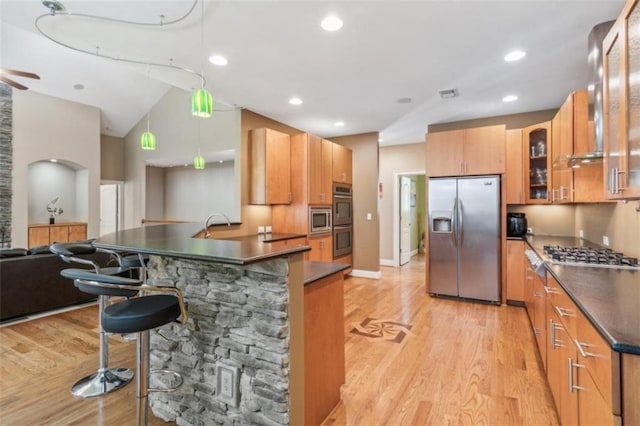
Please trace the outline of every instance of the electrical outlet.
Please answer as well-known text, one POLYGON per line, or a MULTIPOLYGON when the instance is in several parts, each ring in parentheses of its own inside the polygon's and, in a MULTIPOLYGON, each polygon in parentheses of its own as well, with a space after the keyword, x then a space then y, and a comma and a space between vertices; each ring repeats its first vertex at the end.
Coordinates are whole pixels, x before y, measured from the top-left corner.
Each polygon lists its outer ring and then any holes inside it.
POLYGON ((370 221, 372 220, 372 213, 367 213, 367 220, 370 221))
POLYGON ((533 229, 532 227, 528 227, 527 230, 527 234, 533 234, 533 229))
POLYGON ((579 231, 579 238, 582 238, 580 239, 584 238, 584 232, 581 228, 579 231))
POLYGON ((272 226, 266 226, 265 229, 266 233, 272 233, 272 226))
POLYGON ((603 245, 608 247, 609 245, 609 240, 608 236, 604 235, 606 236, 603 236, 603 245))
POLYGON ((265 230, 264 227, 265 226, 258 226, 258 234, 263 234, 265 230))
POLYGON ((223 402, 234 407, 239 406, 239 369, 236 367, 231 367, 226 365, 218 364, 216 366, 216 397, 223 402))

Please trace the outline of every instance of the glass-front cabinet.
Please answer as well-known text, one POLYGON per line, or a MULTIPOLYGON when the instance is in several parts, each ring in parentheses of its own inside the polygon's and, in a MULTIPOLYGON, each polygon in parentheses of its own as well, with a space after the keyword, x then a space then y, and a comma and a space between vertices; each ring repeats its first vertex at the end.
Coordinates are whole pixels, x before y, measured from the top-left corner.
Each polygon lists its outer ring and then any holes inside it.
POLYGON ((605 191, 609 199, 631 199, 640 198, 640 79, 636 76, 640 76, 640 0, 629 0, 604 41, 604 121, 605 191))
POLYGON ((526 127, 523 132, 525 149, 523 153, 525 170, 525 180, 526 204, 545 204, 550 202, 549 192, 551 187, 550 178, 551 180, 551 157, 549 151, 551 147, 551 122, 550 121, 526 127))

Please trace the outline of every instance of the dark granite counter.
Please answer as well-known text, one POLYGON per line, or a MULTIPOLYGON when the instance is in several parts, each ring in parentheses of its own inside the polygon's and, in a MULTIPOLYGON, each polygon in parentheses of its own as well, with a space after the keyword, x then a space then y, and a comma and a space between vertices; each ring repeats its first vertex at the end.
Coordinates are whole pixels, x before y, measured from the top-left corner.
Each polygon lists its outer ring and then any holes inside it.
POLYGON ((100 237, 93 243, 97 247, 118 250, 140 252, 146 254, 233 264, 244 265, 291 254, 310 250, 309 246, 299 246, 283 248, 274 247, 270 244, 266 244, 255 236, 236 239, 216 239, 214 229, 211 239, 191 238, 202 230, 202 225, 195 223, 182 223, 180 224, 166 224, 143 227, 120 231, 100 237))
POLYGON ((334 263, 310 261, 306 261, 302 264, 304 265, 304 284, 306 285, 311 284, 321 279, 336 273, 341 272, 349 268, 351 265, 340 263, 334 263))
MULTIPOLYGON (((558 281, 570 297, 609 343, 615 351, 640 355, 640 270, 630 270, 581 266, 570 266, 556 265, 546 262, 546 268, 558 281)), ((596 247, 602 246, 588 241, 572 237, 544 237, 532 236, 527 238, 527 242, 544 260, 543 245, 554 245, 596 247)))

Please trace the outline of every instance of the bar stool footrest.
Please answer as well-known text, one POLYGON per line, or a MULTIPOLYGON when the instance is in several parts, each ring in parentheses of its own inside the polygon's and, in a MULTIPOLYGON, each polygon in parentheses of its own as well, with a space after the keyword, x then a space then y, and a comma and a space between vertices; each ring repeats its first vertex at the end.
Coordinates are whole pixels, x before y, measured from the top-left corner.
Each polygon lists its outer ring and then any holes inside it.
POLYGON ((161 388, 154 388, 150 387, 146 390, 149 392, 173 392, 180 388, 183 382, 183 378, 181 374, 175 371, 166 369, 154 369, 150 371, 150 376, 162 374, 163 375, 172 375, 177 382, 177 384, 171 387, 161 388))

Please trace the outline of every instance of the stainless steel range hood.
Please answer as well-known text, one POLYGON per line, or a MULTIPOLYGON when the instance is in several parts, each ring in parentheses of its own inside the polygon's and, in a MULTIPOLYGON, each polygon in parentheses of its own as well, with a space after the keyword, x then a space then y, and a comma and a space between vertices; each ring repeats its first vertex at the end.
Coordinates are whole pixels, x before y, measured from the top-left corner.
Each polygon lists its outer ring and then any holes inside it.
POLYGON ((594 122, 594 133, 593 138, 594 144, 588 152, 581 152, 575 153, 567 158, 567 165, 570 167, 577 167, 602 164, 603 155, 603 63, 602 44, 605 37, 615 21, 607 21, 594 26, 589 35, 588 40, 589 51, 588 58, 588 88, 589 110, 589 120, 594 122))

